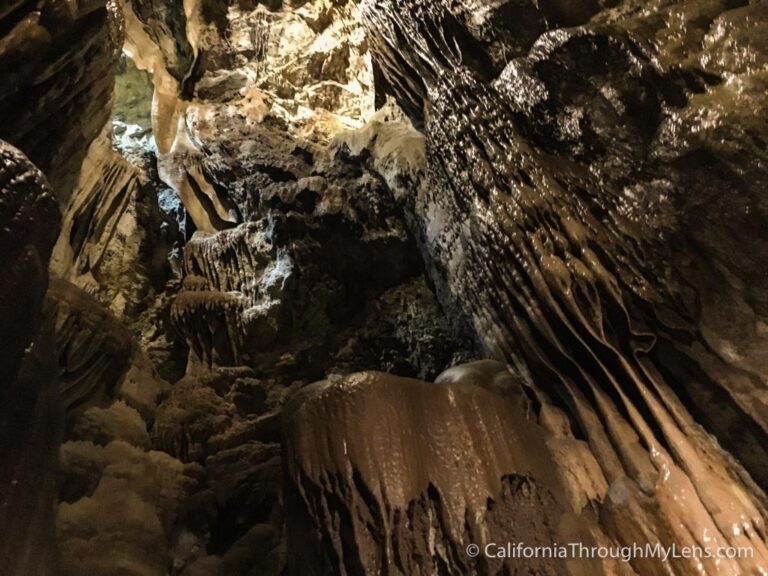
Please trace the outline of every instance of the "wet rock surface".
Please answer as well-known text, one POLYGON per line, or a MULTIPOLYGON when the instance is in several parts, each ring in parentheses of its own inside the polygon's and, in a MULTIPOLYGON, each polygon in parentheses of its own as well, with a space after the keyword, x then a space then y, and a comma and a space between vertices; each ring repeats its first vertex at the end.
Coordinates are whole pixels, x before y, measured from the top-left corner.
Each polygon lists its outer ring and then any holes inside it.
MULTIPOLYGON (((544 433, 526 418, 522 407, 512 399, 519 389, 505 399, 462 377, 440 385, 396 377, 383 373, 367 372, 309 385, 294 396, 284 412, 289 550, 304 550, 303 554, 290 556, 289 571, 299 574, 414 573, 498 573, 515 570, 514 563, 467 557, 465 543, 484 540, 503 542, 524 541, 538 546, 569 536, 559 530, 564 511, 555 494, 560 491, 544 441, 544 433)), ((565 563, 534 560, 526 568, 545 575, 565 573, 565 563)), ((499 363, 491 369, 506 374, 506 367, 499 363)))
MULTIPOLYGON (((731 59, 727 71, 705 52, 711 43, 701 39, 723 35, 724 23, 736 17, 760 19, 762 6, 736 8, 717 3, 672 3, 642 9, 624 4, 594 17, 585 27, 548 31, 536 40, 527 55, 511 60, 495 80, 476 62, 480 38, 471 29, 456 30, 458 15, 446 3, 366 2, 363 12, 388 88, 417 122, 424 123, 427 181, 412 207, 423 247, 435 264, 433 276, 453 313, 465 316, 488 353, 511 362, 549 401, 565 410, 587 440, 610 485, 601 522, 610 537, 630 542, 630 533, 651 527, 661 540, 679 538, 677 512, 666 494, 695 494, 687 513, 697 516, 688 526, 690 541, 702 544, 716 531, 718 542, 746 542, 764 556, 764 418, 753 409, 762 403, 761 367, 751 374, 756 378, 739 400, 724 374, 744 374, 740 359, 730 363, 713 342, 704 301, 722 300, 705 270, 728 269, 733 280, 741 275, 734 260, 717 264, 716 246, 730 246, 740 236, 698 219, 720 220, 722 191, 726 189, 750 206, 733 218, 747 228, 752 211, 761 212, 758 196, 764 172, 761 159, 738 167, 721 149, 750 147, 744 137, 752 122, 734 123, 730 113, 717 114, 711 106, 703 129, 717 131, 721 138, 693 136, 683 127, 699 99, 726 90, 730 83, 751 82, 765 72, 765 54, 760 52, 758 40, 745 60, 731 59), (659 509, 637 518, 637 529, 609 520, 616 510, 629 509, 631 498, 655 500, 659 509), (740 421, 740 432, 730 432, 724 421, 740 421), (720 440, 712 443, 693 419, 720 440), (733 515, 724 512, 723 499, 731 499, 733 515), (720 446, 730 449, 741 461, 737 465, 720 446), (738 518, 750 518, 746 535, 738 518), (752 169, 763 175, 741 180, 752 169)), ((741 568, 708 565, 708 570, 757 570, 764 560, 746 561, 741 568)), ((749 99, 749 91, 733 90, 731 100, 749 99)), ((755 236, 758 252, 764 235, 755 236)))
POLYGON ((244 576, 290 574, 760 574, 767 566, 766 256, 766 7, 760 2, 686 1, 424 0, 96 2, 13 2, 0 10, 0 66, 8 80, 0 92, 0 136, 21 148, 49 179, 13 148, 0 146, 0 251, 8 264, 0 290, 4 345, 0 347, 0 430, 2 443, 0 560, 15 575, 244 576), (751 554, 735 559, 470 558, 467 545, 509 541, 534 546, 576 541, 591 546, 739 546, 751 554))

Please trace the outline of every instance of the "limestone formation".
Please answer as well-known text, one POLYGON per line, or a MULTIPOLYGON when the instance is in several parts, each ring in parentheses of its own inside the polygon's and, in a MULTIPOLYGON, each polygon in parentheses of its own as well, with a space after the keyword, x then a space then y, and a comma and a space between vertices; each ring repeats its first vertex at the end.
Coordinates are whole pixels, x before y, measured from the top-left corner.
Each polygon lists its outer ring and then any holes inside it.
MULTIPOLYGON (((310 385, 295 395, 285 412, 289 549, 304 552, 290 555, 289 570, 295 574, 421 573, 498 573, 515 570, 513 561, 476 560, 466 555, 467 544, 474 542, 526 542, 533 546, 585 537, 577 526, 565 527, 566 510, 551 459, 545 457, 547 450, 543 432, 527 419, 520 405, 461 379, 440 386, 379 373, 362 373, 310 385)), ((565 562, 533 561, 526 568, 542 574, 565 574, 565 562)))
POLYGON ((760 0, 13 0, 0 6, 0 139, 0 196, 0 252, 6 265, 0 287, 0 572, 13 576, 574 575, 759 575, 768 572, 768 454, 766 152, 768 8, 760 0), (573 543, 609 552, 585 557, 566 546, 573 543), (671 548, 696 551, 681 558, 663 556, 671 548), (546 551, 522 556, 515 544, 546 551))
POLYGON ((0 7, 0 73, 3 77, 0 93, 0 137, 21 149, 47 176, 62 207, 67 204, 77 180, 81 163, 91 142, 99 133, 109 118, 114 81, 113 66, 123 41, 123 24, 114 4, 105 0, 70 1, 46 0, 38 3, 13 0, 0 7))
POLYGON ((154 73, 152 124, 158 149, 161 178, 179 194, 197 229, 210 233, 234 226, 243 220, 227 193, 214 183, 206 159, 208 146, 218 144, 222 120, 237 131, 254 127, 270 116, 289 126, 289 131, 312 140, 326 140, 339 129, 359 126, 373 111, 372 71, 355 1, 314 0, 295 4, 242 2, 230 7, 212 2, 190 2, 183 8, 159 7, 143 0, 120 2, 126 22, 127 50, 140 69, 154 73))
MULTIPOLYGON (((550 402, 564 407, 589 444, 610 485, 601 521, 611 537, 626 544, 640 531, 652 531, 662 542, 683 541, 700 545, 713 541, 751 546, 755 558, 729 564, 702 562, 706 570, 755 571, 765 564, 765 464, 766 428, 759 408, 764 396, 759 367, 737 397, 723 374, 745 374, 743 364, 729 361, 696 326, 706 326, 707 312, 696 303, 713 289, 705 279, 714 266, 737 281, 744 269, 735 260, 717 265, 716 251, 733 243, 732 232, 721 228, 697 229, 691 222, 718 211, 719 201, 705 192, 715 181, 735 189, 747 211, 735 218, 748 228, 752 213, 763 209, 756 193, 762 179, 735 180, 751 170, 723 152, 721 148, 751 146, 728 112, 713 110, 706 129, 719 132, 719 140, 687 138, 683 120, 697 107, 700 95, 765 69, 765 56, 756 45, 745 61, 733 58, 726 71, 703 51, 676 68, 653 55, 656 50, 670 58, 672 26, 680 26, 675 41, 690 47, 734 18, 759 19, 763 8, 755 5, 734 14, 716 3, 666 4, 635 13, 626 5, 596 17, 586 27, 550 31, 536 40, 527 55, 511 60, 496 79, 489 78, 482 38, 461 26, 460 15, 440 1, 403 2, 370 0, 362 8, 387 89, 425 129, 428 182, 411 206, 445 304, 458 315, 463 315, 488 354, 505 359, 550 402), (634 516, 636 527, 613 520, 646 499, 656 502, 657 510, 634 516), (743 423, 738 441, 726 429, 725 420, 743 423), (718 402, 684 401, 703 392, 718 402), (702 159, 715 155, 721 159, 716 167, 702 159), (739 465, 721 447, 731 448, 741 461, 739 465), (664 128, 676 124, 674 137, 664 128), (677 504, 686 497, 686 512, 677 504)), ((753 101, 748 90, 730 98, 753 101)), ((753 300, 750 313, 759 315, 760 303, 753 300)), ((758 251, 765 236, 754 236, 758 251)), ((695 562, 680 570, 696 570, 695 562)))
POLYGON ((158 207, 157 190, 144 172, 132 165, 112 149, 106 133, 92 144, 84 162, 80 180, 72 201, 64 214, 64 228, 56 248, 51 269, 58 277, 69 280, 92 294, 110 308, 117 317, 125 320, 136 319, 164 288, 172 273, 168 261, 169 253, 181 239, 174 222, 165 217, 158 207))
POLYGON ((0 141, 0 255, 5 267, 0 285, 0 314, 3 330, 0 340, 0 484, 0 559, 4 572, 12 576, 50 574, 54 564, 55 552, 51 507, 55 499, 54 462, 61 430, 59 412, 53 326, 43 316, 43 304, 48 281, 47 265, 59 226, 59 213, 55 198, 45 177, 22 153, 5 142, 0 141))

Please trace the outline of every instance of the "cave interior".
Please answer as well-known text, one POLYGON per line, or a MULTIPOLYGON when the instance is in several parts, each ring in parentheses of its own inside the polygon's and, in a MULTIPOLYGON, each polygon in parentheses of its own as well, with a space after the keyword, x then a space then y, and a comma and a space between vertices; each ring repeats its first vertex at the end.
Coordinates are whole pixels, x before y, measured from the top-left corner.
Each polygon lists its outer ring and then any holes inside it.
POLYGON ((7 0, 0 4, 0 571, 5 576, 767 576, 768 565, 768 2, 755 0, 7 0))

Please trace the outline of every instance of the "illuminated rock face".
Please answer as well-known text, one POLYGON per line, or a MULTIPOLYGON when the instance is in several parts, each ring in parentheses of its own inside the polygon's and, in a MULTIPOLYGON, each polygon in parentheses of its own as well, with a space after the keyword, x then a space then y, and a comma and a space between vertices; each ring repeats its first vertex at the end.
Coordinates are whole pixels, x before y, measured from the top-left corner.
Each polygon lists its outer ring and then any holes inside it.
POLYGON ((706 0, 334 0, 16 1, 0 7, 0 136, 24 151, 49 179, 12 148, 0 146, 0 253, 7 265, 0 282, 0 568, 15 576, 241 576, 291 574, 627 574, 761 574, 765 571, 768 468, 766 170, 766 6, 761 2, 706 0), (743 546, 747 557, 670 560, 508 557, 495 547, 510 542, 534 546, 577 541, 587 546, 743 546), (50 515, 58 490, 58 518, 50 515))
POLYGON ((3 32, 0 38, 0 72, 4 79, 0 92, 0 137, 20 148, 47 176, 62 207, 66 205, 77 181, 81 163, 91 142, 99 133, 109 117, 114 81, 113 66, 123 40, 121 23, 112 4, 102 0, 76 2, 46 1, 37 7, 18 1, 5 2, 0 11, 3 32))
MULTIPOLYGON (((382 0, 363 3, 363 13, 385 86, 425 129, 428 181, 411 204, 420 238, 446 306, 467 321, 488 354, 509 361, 542 402, 563 408, 580 436, 586 439, 608 483, 599 525, 610 540, 627 543, 640 533, 652 533, 663 542, 752 546, 755 558, 732 563, 702 562, 708 572, 764 569, 766 426, 764 403, 765 364, 734 331, 734 325, 712 309, 714 301, 732 300, 732 313, 757 342, 764 305, 748 286, 752 256, 722 258, 746 230, 754 230, 754 254, 764 254, 766 235, 755 227, 766 215, 759 193, 765 170, 726 150, 753 149, 753 134, 766 132, 739 112, 740 106, 765 109, 764 99, 751 86, 765 75, 766 57, 755 37, 728 24, 736 19, 757 35, 763 7, 755 5, 732 11, 715 3, 668 5, 636 12, 624 5, 595 18, 586 27, 551 31, 538 38, 526 55, 512 60, 494 78, 491 58, 478 38, 440 1, 403 2, 382 0), (724 204, 713 188, 732 191, 745 212, 731 215, 743 226, 741 233, 718 223, 724 204), (709 52, 713 46, 739 42, 748 44, 744 58, 722 58, 709 52), (692 51, 682 66, 671 38, 675 25, 682 35, 674 38, 692 51), (713 279, 724 274, 733 281, 718 288, 713 279), (637 35, 653 40, 656 50, 637 41, 637 35), (703 101, 720 102, 730 100, 729 105, 701 107, 703 101), (704 127, 689 121, 708 114, 704 127)), ((692 573, 698 565, 692 561, 680 569, 692 573)), ((645 570, 664 570, 650 562, 645 570)))
MULTIPOLYGON (((305 552, 290 556, 289 569, 295 574, 329 574, 500 573, 502 569, 514 569, 514 563, 491 559, 475 559, 467 555, 466 546, 474 542, 526 542, 535 547, 578 536, 578 527, 564 527, 565 511, 557 497, 563 492, 547 454, 544 431, 526 418, 521 402, 515 402, 512 395, 503 397, 461 377, 443 384, 432 384, 373 372, 356 374, 310 385, 294 396, 285 411, 289 548, 305 552)), ((542 574, 565 574, 565 562, 534 560, 527 568, 542 574)), ((491 367, 497 373, 506 373, 503 363, 491 367)))
POLYGON ((315 142, 325 142, 342 130, 359 127, 374 111, 373 77, 365 36, 357 14, 356 2, 320 0, 296 3, 222 2, 191 2, 166 8, 144 0, 120 2, 126 22, 126 51, 141 69, 154 73, 154 96, 152 102, 152 124, 159 154, 159 176, 179 194, 197 230, 211 233, 238 225, 244 220, 228 190, 223 189, 210 174, 217 159, 208 152, 222 145, 221 133, 262 128, 265 119, 271 120, 272 130, 284 137, 285 133, 315 142))

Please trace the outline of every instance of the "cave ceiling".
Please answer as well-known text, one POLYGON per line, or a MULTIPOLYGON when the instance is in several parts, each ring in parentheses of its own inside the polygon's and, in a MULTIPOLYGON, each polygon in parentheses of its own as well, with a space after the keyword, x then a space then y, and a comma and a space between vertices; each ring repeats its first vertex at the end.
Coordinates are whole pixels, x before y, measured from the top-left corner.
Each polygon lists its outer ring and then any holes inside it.
POLYGON ((0 496, 0 573, 15 576, 371 576, 382 575, 765 576, 768 568, 768 4, 760 0, 7 0, 0 5, 0 496))

